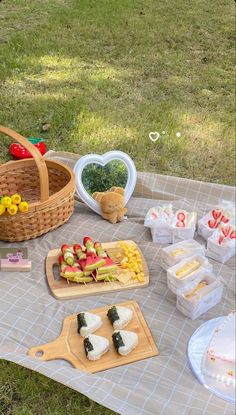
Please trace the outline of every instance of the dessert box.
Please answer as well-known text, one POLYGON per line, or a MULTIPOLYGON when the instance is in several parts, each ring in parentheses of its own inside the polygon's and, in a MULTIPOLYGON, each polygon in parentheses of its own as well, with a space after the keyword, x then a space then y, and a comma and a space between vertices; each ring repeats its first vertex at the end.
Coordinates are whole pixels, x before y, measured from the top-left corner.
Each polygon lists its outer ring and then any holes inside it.
POLYGON ((212 272, 206 271, 202 276, 200 281, 192 281, 188 286, 179 288, 176 293, 177 297, 176 307, 185 315, 193 320, 197 318, 201 315, 220 302, 223 292, 223 284, 220 276, 216 278, 212 272))
POLYGON ((235 213, 235 208, 232 204, 228 202, 225 202, 220 205, 208 213, 200 219, 198 221, 198 234, 204 238, 206 240, 211 237, 216 230, 217 229, 226 224, 229 224, 233 219, 234 221, 235 213))
POLYGON ((199 283, 204 275, 206 271, 211 271, 213 266, 209 263, 208 259, 200 255, 193 255, 193 256, 182 260, 177 264, 167 269, 167 284, 169 289, 176 295, 177 290, 181 288, 188 288, 190 283, 199 283))
POLYGON ((179 242, 170 246, 163 248, 160 250, 161 260, 161 265, 164 270, 166 270, 170 267, 174 266, 175 265, 182 260, 197 254, 204 256, 205 256, 205 247, 197 242, 196 240, 191 239, 180 242, 179 242))
MULTIPOLYGON (((207 248, 206 255, 211 258, 219 262, 224 264, 226 262, 232 257, 235 255, 236 247, 236 240, 234 235, 234 238, 226 237, 221 240, 222 236, 220 236, 221 232, 225 230, 223 228, 220 230, 216 230, 212 235, 207 241, 207 248)), ((235 230, 231 232, 235 234, 235 230)))
POLYGON ((196 212, 187 212, 184 210, 179 210, 174 212, 171 204, 167 205, 159 206, 151 208, 147 213, 144 222, 144 226, 149 227, 151 232, 152 238, 154 243, 176 243, 184 240, 193 239, 195 232, 196 226, 197 216, 196 212))

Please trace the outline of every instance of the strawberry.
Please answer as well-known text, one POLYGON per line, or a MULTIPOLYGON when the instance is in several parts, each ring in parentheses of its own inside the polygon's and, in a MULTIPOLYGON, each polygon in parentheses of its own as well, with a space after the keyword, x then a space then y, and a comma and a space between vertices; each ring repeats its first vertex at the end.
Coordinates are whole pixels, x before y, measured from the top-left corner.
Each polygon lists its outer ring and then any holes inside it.
POLYGON ((78 244, 74 244, 73 247, 73 249, 78 259, 86 259, 86 254, 83 252, 82 247, 82 246, 78 244))
POLYGON ((229 236, 231 239, 235 239, 236 237, 236 230, 232 230, 229 236))
POLYGON ((63 253, 64 260, 67 264, 71 266, 73 265, 75 261, 73 252, 70 248, 69 245, 65 244, 64 243, 61 247, 62 255, 63 253))
POLYGON ((222 214, 222 212, 217 208, 214 210, 212 210, 212 215, 215 220, 219 219, 222 214))
POLYGON ((177 218, 180 222, 184 222, 186 218, 186 216, 184 212, 180 212, 177 214, 177 218))
POLYGON ((229 222, 229 218, 228 218, 223 215, 221 218, 221 221, 224 223, 228 223, 229 222))
POLYGON ((86 251, 89 253, 92 252, 96 254, 96 250, 95 250, 93 242, 91 238, 89 237, 84 237, 83 241, 83 245, 86 247, 86 251))
POLYGON ((227 237, 229 234, 231 230, 230 226, 226 226, 228 227, 222 227, 221 230, 222 234, 223 232, 224 237, 227 237))
POLYGON ((107 258, 107 255, 105 251, 102 247, 101 243, 99 242, 95 242, 94 245, 94 247, 98 256, 100 256, 104 258, 107 258))
POLYGON ((219 245, 221 245, 224 239, 225 239, 224 236, 220 236, 218 240, 219 245))
POLYGON ((212 229, 216 227, 217 223, 217 221, 213 219, 212 219, 208 221, 208 226, 212 229))

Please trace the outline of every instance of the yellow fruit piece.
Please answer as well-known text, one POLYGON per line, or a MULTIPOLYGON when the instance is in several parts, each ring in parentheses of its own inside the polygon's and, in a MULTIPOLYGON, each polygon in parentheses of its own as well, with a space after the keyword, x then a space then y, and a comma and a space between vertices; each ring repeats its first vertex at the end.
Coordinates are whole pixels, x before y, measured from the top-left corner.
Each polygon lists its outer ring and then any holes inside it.
POLYGON ((17 205, 12 204, 8 207, 7 208, 7 212, 11 215, 13 216, 14 215, 17 213, 18 209, 17 205))
POLYGON ((8 208, 11 204, 11 198, 7 196, 3 197, 1 199, 1 204, 6 208, 8 208))
POLYGON ((24 213, 28 212, 29 208, 29 206, 27 202, 25 201, 24 201, 20 203, 19 206, 19 211, 23 213, 24 213))
POLYGON ((5 211, 6 210, 5 206, 4 206, 0 204, 0 215, 2 215, 5 211))
POLYGON ((143 282, 144 281, 144 277, 140 274, 137 274, 137 278, 139 282, 143 282))
POLYGON ((17 194, 15 194, 11 196, 11 200, 12 204, 16 204, 16 205, 20 204, 21 200, 21 196, 20 195, 16 193, 17 194))

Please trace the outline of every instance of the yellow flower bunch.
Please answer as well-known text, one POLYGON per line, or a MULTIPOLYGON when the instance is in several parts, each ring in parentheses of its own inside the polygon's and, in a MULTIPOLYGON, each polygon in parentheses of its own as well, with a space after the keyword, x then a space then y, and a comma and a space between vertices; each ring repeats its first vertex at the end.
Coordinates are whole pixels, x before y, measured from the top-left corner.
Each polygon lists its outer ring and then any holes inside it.
POLYGON ((29 204, 25 201, 23 201, 21 196, 17 193, 11 196, 12 197, 6 196, 0 197, 0 215, 1 215, 6 212, 12 216, 14 216, 18 211, 22 213, 24 213, 28 212, 29 206, 29 204))
POLYGON ((121 241, 119 245, 121 245, 120 246, 124 252, 124 257, 121 262, 121 268, 130 270, 133 274, 133 278, 138 280, 140 282, 144 282, 144 275, 141 256, 138 250, 135 246, 123 241, 121 241))

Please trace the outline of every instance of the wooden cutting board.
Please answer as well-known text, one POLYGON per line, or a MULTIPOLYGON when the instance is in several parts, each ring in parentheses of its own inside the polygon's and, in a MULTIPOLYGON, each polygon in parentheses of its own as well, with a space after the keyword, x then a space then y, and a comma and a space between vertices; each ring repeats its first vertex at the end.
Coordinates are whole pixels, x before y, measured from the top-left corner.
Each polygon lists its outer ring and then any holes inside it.
MULTIPOLYGON (((121 284, 119 281, 111 282, 96 282, 96 281, 85 284, 69 282, 65 279, 59 276, 58 257, 61 251, 58 249, 50 250, 46 259, 46 274, 49 287, 55 298, 60 299, 69 299, 98 294, 102 294, 136 288, 143 288, 149 286, 149 270, 145 259, 140 249, 132 240, 128 241, 124 241, 136 246, 141 256, 144 275, 144 282, 140 282, 136 280, 131 280, 131 282, 126 285, 121 284)), ((113 260, 117 263, 117 254, 122 252, 122 250, 119 246, 119 241, 115 242, 102 243, 102 246, 113 260)))
POLYGON ((123 329, 137 333, 139 340, 137 347, 131 353, 126 356, 122 356, 117 353, 113 345, 111 337, 114 331, 112 326, 106 315, 110 306, 103 307, 88 311, 98 315, 102 318, 103 324, 94 334, 106 337, 110 342, 110 350, 97 361, 89 361, 86 356, 83 344, 83 338, 77 332, 77 314, 71 315, 65 318, 60 336, 52 342, 29 349, 28 355, 42 361, 46 361, 56 359, 62 359, 71 363, 74 367, 87 372, 93 373, 123 365, 155 356, 159 354, 158 349, 154 341, 151 333, 144 318, 139 306, 136 301, 128 301, 117 305, 131 308, 133 312, 133 318, 129 324, 123 329))

